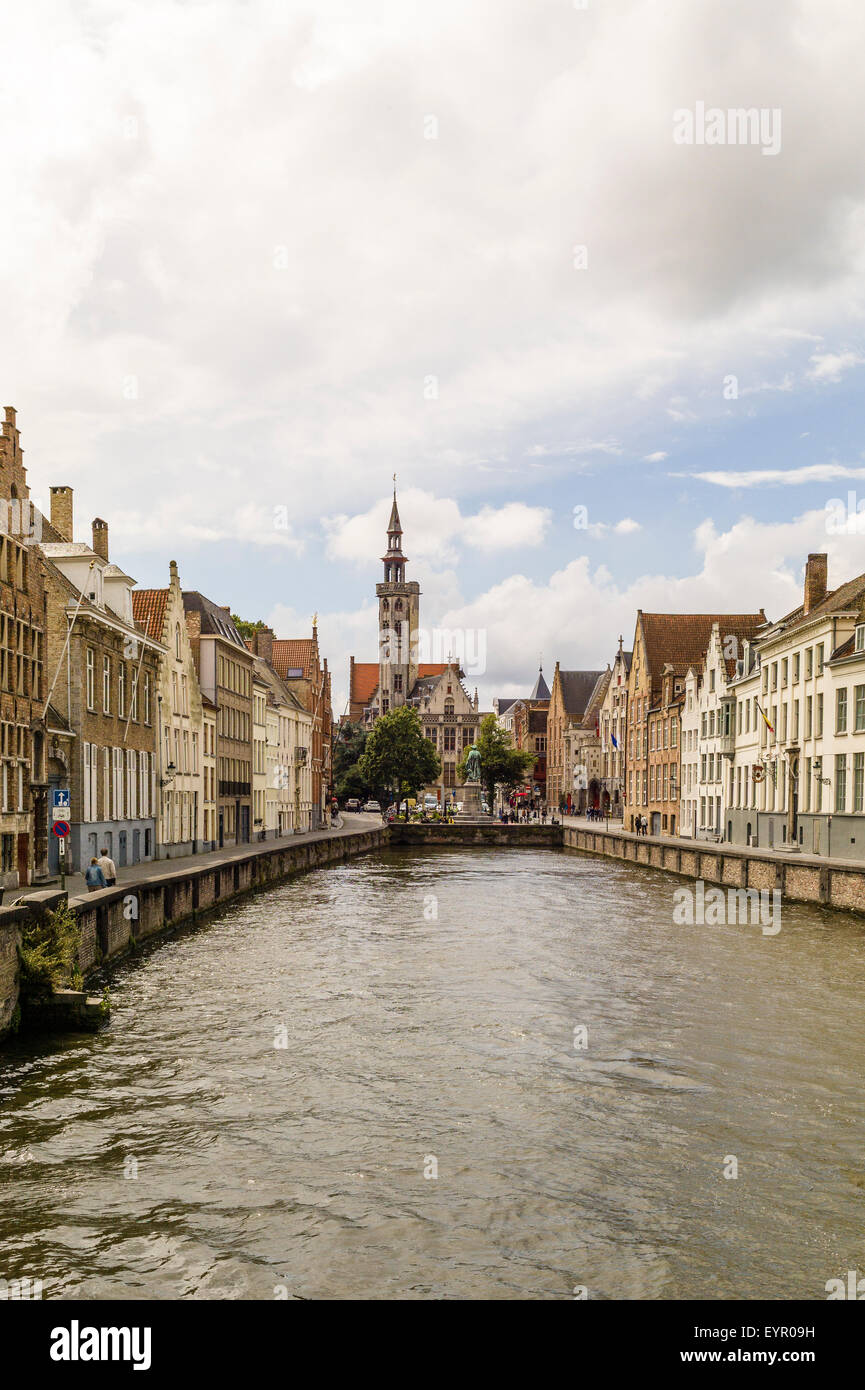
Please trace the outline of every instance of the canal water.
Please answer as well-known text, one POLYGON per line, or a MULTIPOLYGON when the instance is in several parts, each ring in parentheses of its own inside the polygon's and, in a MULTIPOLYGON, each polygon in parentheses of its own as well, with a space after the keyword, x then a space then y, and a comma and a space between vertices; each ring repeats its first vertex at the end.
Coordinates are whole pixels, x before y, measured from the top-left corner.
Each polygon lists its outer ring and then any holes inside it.
POLYGON ((540 1298, 667 1299, 826 1298, 825 1282, 865 1265, 865 1096, 865 923, 858 917, 785 904, 777 936, 750 925, 684 926, 673 922, 675 877, 564 852, 392 851, 303 875, 156 945, 113 973, 111 1025, 95 1036, 13 1044, 0 1061, 0 1276, 42 1278, 47 1298, 540 1298))

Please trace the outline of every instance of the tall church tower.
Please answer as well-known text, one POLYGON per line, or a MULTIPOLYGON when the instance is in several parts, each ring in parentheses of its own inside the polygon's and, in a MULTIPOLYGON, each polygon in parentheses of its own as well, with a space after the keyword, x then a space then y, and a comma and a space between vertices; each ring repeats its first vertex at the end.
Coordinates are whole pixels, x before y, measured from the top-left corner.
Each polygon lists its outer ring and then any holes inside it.
POLYGON ((416 581, 405 581, 406 558, 402 551, 402 530, 394 488, 393 502, 388 529, 387 553, 382 559, 384 567, 384 580, 375 586, 379 602, 379 680, 380 714, 406 703, 418 677, 417 651, 419 639, 419 608, 420 586, 416 581))

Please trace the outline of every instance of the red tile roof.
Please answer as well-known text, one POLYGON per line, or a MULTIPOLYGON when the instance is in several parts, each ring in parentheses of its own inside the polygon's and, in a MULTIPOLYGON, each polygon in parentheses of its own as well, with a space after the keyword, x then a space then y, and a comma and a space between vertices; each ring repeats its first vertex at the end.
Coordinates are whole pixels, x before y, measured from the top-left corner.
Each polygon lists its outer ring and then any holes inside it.
POLYGON ((366 706, 379 682, 379 663, 361 663, 355 662, 351 667, 351 687, 349 695, 351 705, 366 706))
POLYGON ((132 590, 132 599, 134 620, 145 632, 149 637, 162 642, 165 616, 169 595, 169 588, 159 589, 132 590))
POLYGON ((675 676, 683 676, 691 666, 699 666, 708 647, 713 625, 718 622, 722 643, 727 636, 734 635, 740 640, 746 637, 752 640, 757 630, 767 622, 762 611, 750 614, 640 614, 645 642, 647 660, 654 684, 659 681, 665 664, 672 665, 675 676))
MULTIPOLYGON (((350 669, 351 688, 349 694, 350 704, 354 707, 363 707, 368 704, 379 683, 379 663, 354 662, 350 669)), ((440 676, 447 668, 447 663, 421 663, 418 667, 418 680, 427 677, 440 676)))
POLYGON ((302 670, 305 679, 313 679, 313 665, 315 654, 315 641, 311 638, 306 639, 274 639, 273 644, 272 666, 281 679, 286 679, 289 670, 302 670))

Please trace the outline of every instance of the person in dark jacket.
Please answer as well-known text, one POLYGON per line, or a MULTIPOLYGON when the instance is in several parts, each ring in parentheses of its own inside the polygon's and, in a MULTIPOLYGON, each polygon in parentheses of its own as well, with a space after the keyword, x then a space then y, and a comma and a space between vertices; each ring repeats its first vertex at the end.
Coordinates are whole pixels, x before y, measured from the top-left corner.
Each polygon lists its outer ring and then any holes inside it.
POLYGON ((97 859, 94 856, 85 872, 85 881, 90 892, 105 888, 106 882, 103 872, 98 863, 97 859))

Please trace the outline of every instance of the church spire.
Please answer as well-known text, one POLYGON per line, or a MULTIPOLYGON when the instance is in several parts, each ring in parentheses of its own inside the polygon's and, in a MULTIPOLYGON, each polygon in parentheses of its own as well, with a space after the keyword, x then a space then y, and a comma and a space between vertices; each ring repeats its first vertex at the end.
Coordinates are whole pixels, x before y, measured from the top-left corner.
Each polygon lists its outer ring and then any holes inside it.
POLYGON ((403 582, 405 577, 404 570, 406 559, 402 552, 402 528, 398 510, 396 494, 396 476, 394 473, 394 487, 392 507, 387 531, 388 539, 387 553, 382 558, 384 565, 384 576, 385 582, 403 582))

